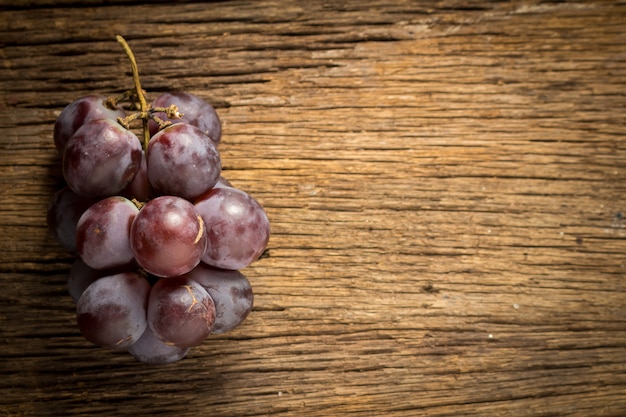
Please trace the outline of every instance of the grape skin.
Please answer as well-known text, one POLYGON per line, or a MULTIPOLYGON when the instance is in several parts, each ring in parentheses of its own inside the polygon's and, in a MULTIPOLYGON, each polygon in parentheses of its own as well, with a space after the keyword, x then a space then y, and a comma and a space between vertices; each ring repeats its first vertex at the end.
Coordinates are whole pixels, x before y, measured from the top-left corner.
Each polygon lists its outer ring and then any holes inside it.
POLYGON ((214 303, 208 292, 197 282, 184 276, 159 280, 152 288, 150 292, 147 313, 148 324, 156 336, 165 343, 174 345, 183 348, 187 348, 198 345, 210 334, 215 320, 216 312, 214 303))
MULTIPOLYGON (((168 119, 164 113, 158 112, 154 113, 156 116, 165 121, 170 121, 174 124, 181 123, 187 123, 197 127, 214 142, 217 147, 221 139, 221 123, 214 107, 199 97, 189 93, 179 92, 170 92, 159 95, 152 103, 152 107, 168 107, 173 104, 177 106, 179 111, 183 116, 178 119, 168 119)), ((158 126, 152 119, 149 124, 150 135, 153 136, 158 132, 158 126)))
POLYGON ((47 213, 47 221, 48 227, 60 245, 65 249, 72 252, 76 252, 76 234, 77 224, 82 214, 93 204, 98 200, 95 199, 82 197, 78 195, 68 187, 65 186, 54 194, 48 206, 47 213))
POLYGON ((218 180, 221 172, 221 162, 219 154, 212 141, 197 128, 185 123, 178 123, 162 130, 152 137, 148 145, 147 158, 148 177, 151 185, 157 190, 163 194, 179 196, 189 200, 193 199, 214 186, 218 180))
POLYGON ((186 276, 200 283, 208 292, 214 302, 216 311, 216 316, 212 331, 212 334, 220 334, 228 332, 232 330, 244 321, 249 314, 253 306, 253 293, 251 285, 247 278, 240 271, 219 269, 201 263, 186 275, 186 276))
POLYGON ((133 221, 139 211, 135 204, 123 197, 117 196, 112 196, 96 203, 86 210, 80 218, 77 225, 76 241, 78 254, 85 263, 92 268, 101 270, 117 267, 128 264, 134 259, 130 247, 130 229, 133 221))
POLYGON ((112 120, 100 119, 91 121, 81 126, 67 142, 64 153, 62 166, 64 178, 72 190, 79 195, 91 197, 105 197, 118 194, 131 182, 139 169, 141 161, 141 145, 137 136, 112 120))
POLYGON ((181 198, 173 196, 162 196, 151 200, 140 210, 131 226, 130 241, 131 250, 137 262, 148 272, 159 277, 172 277, 184 274, 194 268, 199 262, 206 249, 207 242, 206 231, 203 221, 191 203, 181 198))
POLYGON ((74 101, 64 108, 55 123, 53 136, 55 145, 60 155, 62 155, 66 144, 69 138, 84 124, 92 120, 103 119, 117 120, 118 117, 124 118, 125 114, 124 110, 120 105, 111 110, 106 104, 107 97, 97 95, 88 95, 74 101))
POLYGON ((190 349, 169 345, 157 338, 149 326, 147 326, 143 334, 139 340, 129 347, 128 351, 134 358, 141 362, 151 365, 162 365, 175 362, 185 357, 190 349))
POLYGON ((146 280, 135 273, 122 273, 99 278, 87 287, 78 300, 76 308, 78 327, 84 337, 89 341, 99 346, 116 349, 123 349, 128 347, 139 339, 147 327, 146 311, 150 285, 146 280))
POLYGON ((260 256, 268 243, 270 232, 270 224, 264 209, 253 197, 243 191, 233 188, 215 188, 200 196, 195 202, 196 208, 202 217, 207 227, 208 242, 206 251, 201 261, 218 268, 236 270, 248 266, 260 256))
POLYGON ((141 202, 147 202, 150 196, 147 168, 147 164, 145 156, 145 152, 142 151, 140 166, 134 178, 120 194, 121 195, 131 200, 134 199, 141 202))

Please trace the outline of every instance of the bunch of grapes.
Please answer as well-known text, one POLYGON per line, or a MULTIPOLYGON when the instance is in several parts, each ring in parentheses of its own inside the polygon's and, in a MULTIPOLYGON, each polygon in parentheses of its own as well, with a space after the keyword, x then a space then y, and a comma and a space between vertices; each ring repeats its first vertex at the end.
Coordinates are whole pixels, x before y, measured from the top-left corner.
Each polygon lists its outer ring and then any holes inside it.
POLYGON ((151 364, 164 364, 182 359, 191 347, 199 345, 210 335, 228 332, 244 321, 253 306, 253 293, 249 280, 239 271, 259 258, 269 241, 269 222, 263 207, 249 194, 232 186, 221 174, 221 159, 217 148, 221 138, 221 124, 214 108, 197 96, 187 93, 164 93, 149 105, 141 88, 134 56, 123 38, 117 37, 131 60, 135 87, 116 100, 93 94, 76 100, 63 110, 54 125, 54 143, 62 159, 62 170, 66 185, 54 195, 47 213, 49 227, 61 245, 78 256, 69 273, 68 289, 76 304, 78 329, 87 340, 101 347, 126 350, 140 361, 151 364), (135 121, 141 121, 143 138, 139 138, 129 126, 135 121))

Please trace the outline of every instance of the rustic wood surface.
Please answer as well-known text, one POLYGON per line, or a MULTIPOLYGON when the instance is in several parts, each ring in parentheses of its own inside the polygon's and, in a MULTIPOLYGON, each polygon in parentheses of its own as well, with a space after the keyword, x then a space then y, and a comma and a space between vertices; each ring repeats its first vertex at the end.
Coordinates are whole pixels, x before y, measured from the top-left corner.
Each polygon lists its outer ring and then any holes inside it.
POLYGON ((349 2, 320 1, 140 2, 52 1, 1 2, 0 25, 0 416, 343 416, 626 416, 626 119, 626 5, 622 2, 497 2, 372 0, 349 2), (82 338, 75 324, 74 307, 64 285, 73 257, 59 248, 46 229, 45 212, 50 196, 62 184, 51 126, 63 107, 74 99, 93 92, 111 94, 132 87, 127 59, 114 37, 124 35, 136 53, 144 87, 151 96, 166 90, 190 90, 215 105, 222 119, 224 176, 264 204, 274 228, 266 256, 245 270, 255 290, 255 309, 243 325, 231 333, 207 341, 181 362, 163 367, 144 366, 125 353, 97 349, 82 338))

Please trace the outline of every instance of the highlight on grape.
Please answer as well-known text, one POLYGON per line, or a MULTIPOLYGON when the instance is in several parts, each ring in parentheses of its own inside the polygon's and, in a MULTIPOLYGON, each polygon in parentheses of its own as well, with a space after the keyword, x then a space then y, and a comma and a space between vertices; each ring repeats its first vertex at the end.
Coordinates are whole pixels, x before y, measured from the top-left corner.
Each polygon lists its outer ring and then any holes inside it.
POLYGON ((117 98, 94 94, 79 98, 65 107, 55 122, 53 134, 54 144, 61 158, 65 185, 54 194, 47 211, 48 226, 60 245, 77 256, 68 276, 68 291, 75 303, 78 328, 86 340, 100 347, 127 351, 138 361, 152 365, 172 363, 185 357, 191 348, 199 345, 212 335, 229 332, 241 324, 251 312, 254 298, 250 282, 240 270, 255 262, 266 248, 270 235, 270 223, 264 208, 251 195, 235 187, 224 177, 218 148, 222 134, 221 122, 213 106, 195 95, 185 92, 170 92, 159 95, 149 105, 141 86, 135 58, 127 42, 119 35, 117 39, 130 59, 134 87, 117 98), (135 135, 130 126, 140 123, 142 136, 135 135))

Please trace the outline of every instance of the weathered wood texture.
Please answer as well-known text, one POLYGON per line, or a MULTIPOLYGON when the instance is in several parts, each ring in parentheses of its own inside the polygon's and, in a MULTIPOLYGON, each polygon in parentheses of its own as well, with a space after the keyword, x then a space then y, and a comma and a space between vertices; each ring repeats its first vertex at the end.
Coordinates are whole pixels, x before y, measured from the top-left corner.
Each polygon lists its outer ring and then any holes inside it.
POLYGON ((202 3, 82 5, 67 1, 8 7, 0 12, 0 273, 0 416, 66 415, 287 416, 626 416, 626 141, 626 5, 622 2, 426 2, 397 0, 341 2, 264 0, 202 3), (256 197, 267 209, 273 228, 268 255, 246 270, 255 290, 255 310, 237 331, 208 341, 179 363, 161 368, 142 366, 126 354, 94 348, 79 335, 64 281, 73 257, 59 249, 46 230, 45 213, 50 196, 60 184, 58 162, 51 138, 53 120, 67 103, 90 92, 115 93, 132 87, 127 61, 113 35, 124 34, 137 55, 144 88, 152 94, 172 89, 192 91, 216 105, 225 127, 221 150, 227 178, 256 197))

